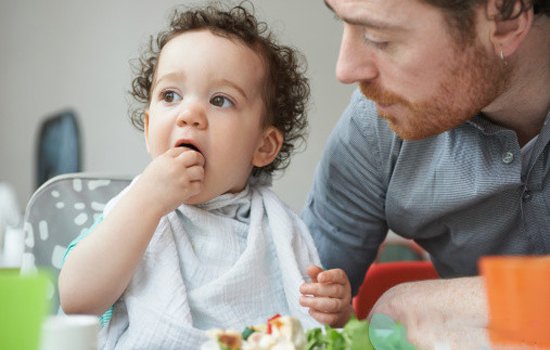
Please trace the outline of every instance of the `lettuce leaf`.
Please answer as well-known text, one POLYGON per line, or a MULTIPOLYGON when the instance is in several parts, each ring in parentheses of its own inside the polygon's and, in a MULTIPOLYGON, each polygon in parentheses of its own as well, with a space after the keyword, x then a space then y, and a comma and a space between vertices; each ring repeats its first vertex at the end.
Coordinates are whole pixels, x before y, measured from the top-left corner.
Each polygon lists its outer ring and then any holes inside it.
POLYGON ((370 325, 367 320, 359 320, 355 318, 350 319, 343 329, 335 329, 328 326, 312 329, 307 332, 307 343, 306 350, 415 350, 414 346, 408 342, 405 328, 400 324, 395 322, 386 315, 377 314, 372 317, 370 325))

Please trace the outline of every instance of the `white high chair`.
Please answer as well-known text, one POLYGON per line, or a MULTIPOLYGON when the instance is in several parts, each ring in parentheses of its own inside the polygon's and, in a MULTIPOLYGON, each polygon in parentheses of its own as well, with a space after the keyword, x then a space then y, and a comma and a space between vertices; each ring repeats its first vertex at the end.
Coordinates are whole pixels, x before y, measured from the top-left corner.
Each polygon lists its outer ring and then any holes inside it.
POLYGON ((38 269, 48 269, 52 278, 50 298, 53 313, 58 312, 59 300, 57 289, 57 278, 62 265, 64 255, 68 244, 83 231, 91 226, 108 201, 116 195, 130 183, 132 177, 90 174, 86 173, 73 173, 55 176, 38 188, 31 197, 27 205, 24 216, 25 250, 23 256, 21 269, 23 273, 38 269))

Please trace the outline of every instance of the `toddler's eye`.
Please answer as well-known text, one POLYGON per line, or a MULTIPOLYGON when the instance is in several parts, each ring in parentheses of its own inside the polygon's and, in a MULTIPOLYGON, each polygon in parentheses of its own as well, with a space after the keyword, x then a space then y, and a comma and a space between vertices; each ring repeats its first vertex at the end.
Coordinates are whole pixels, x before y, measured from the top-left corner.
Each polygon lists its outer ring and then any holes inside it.
POLYGON ((232 101, 226 97, 218 95, 216 96, 214 96, 210 101, 211 104, 218 107, 224 107, 224 108, 233 106, 234 105, 232 101))
POLYGON ((172 103, 181 100, 182 98, 179 94, 173 91, 167 90, 169 91, 163 91, 161 94, 161 99, 166 102, 168 103, 172 103))

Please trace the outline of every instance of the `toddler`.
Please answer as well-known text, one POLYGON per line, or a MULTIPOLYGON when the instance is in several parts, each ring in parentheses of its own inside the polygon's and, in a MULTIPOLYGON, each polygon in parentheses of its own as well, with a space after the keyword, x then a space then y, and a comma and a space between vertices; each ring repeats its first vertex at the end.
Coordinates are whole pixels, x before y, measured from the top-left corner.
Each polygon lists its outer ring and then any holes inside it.
POLYGON ((139 73, 132 83, 132 94, 142 105, 132 115, 134 124, 142 129, 152 161, 130 185, 106 205, 102 219, 70 246, 59 279, 61 306, 66 313, 82 313, 102 315, 100 346, 106 349, 197 349, 206 339, 205 330, 212 328, 241 329, 245 326, 260 323, 276 313, 291 315, 300 319, 306 328, 318 325, 316 320, 337 325, 349 317, 351 294, 347 277, 339 270, 321 271, 315 247, 305 225, 270 189, 271 173, 288 165, 289 157, 306 129, 305 111, 310 89, 294 50, 275 41, 263 22, 258 22, 250 11, 240 5, 225 11, 219 4, 206 7, 175 12, 168 30, 160 33, 141 57, 139 73), (308 277, 308 271, 317 289, 302 296, 300 287, 308 277))

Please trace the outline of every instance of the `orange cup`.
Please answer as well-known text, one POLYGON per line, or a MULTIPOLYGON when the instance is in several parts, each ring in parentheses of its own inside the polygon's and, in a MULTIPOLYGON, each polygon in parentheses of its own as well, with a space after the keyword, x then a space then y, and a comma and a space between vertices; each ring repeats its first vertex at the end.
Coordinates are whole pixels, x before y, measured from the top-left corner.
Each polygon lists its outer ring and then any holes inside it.
POLYGON ((543 257, 525 256, 502 256, 500 257, 483 257, 480 261, 480 271, 484 278, 488 301, 489 317, 489 337, 494 345, 524 345, 541 349, 550 349, 550 256, 543 257))

